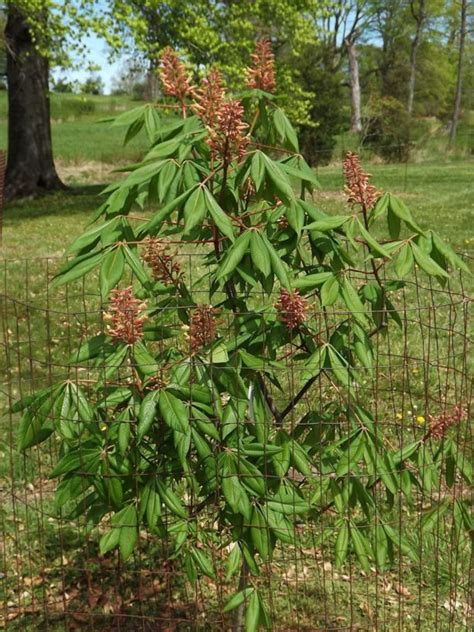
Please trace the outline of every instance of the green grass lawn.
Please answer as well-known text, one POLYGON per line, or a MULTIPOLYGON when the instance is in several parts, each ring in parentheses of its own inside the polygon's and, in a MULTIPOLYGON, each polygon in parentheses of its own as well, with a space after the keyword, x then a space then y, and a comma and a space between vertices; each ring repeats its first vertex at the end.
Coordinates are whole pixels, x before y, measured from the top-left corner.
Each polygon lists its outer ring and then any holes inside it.
MULTIPOLYGON (((123 144, 123 129, 115 128, 100 120, 116 116, 141 104, 127 97, 105 96, 92 96, 51 94, 51 112, 54 155, 60 164, 101 163, 114 164, 137 160, 147 146, 144 134, 132 140, 124 149, 123 144)), ((7 104, 5 92, 0 92, 0 147, 7 148, 7 104)))
MULTIPOLYGON (((9 205, 5 212, 3 257, 30 257, 61 254, 65 243, 79 234, 88 219, 89 213, 98 205, 101 186, 110 180, 113 167, 139 159, 148 146, 143 132, 123 147, 124 129, 100 121, 141 104, 127 97, 51 94, 51 108, 54 152, 61 177, 75 190, 56 194, 33 200, 26 200, 9 205)), ((369 164, 376 187, 402 195, 421 225, 434 226, 459 251, 471 251, 473 232, 474 156, 463 150, 460 154, 445 152, 439 146, 422 164, 410 163, 401 165, 369 164)), ((315 196, 325 210, 337 212, 344 202, 342 170, 334 160, 333 165, 317 169, 322 188, 315 196)), ((6 146, 6 123, 7 109, 6 92, 0 92, 0 146, 6 146)), ((466 120, 460 127, 462 140, 472 133, 471 120, 466 120)), ((340 137, 335 155, 341 155, 344 144, 350 145, 350 139, 340 137)))
MULTIPOLYGON (((398 194, 404 198, 421 226, 433 227, 458 251, 472 254, 474 245, 474 177, 474 161, 465 161, 450 164, 406 165, 370 165, 375 185, 380 188, 398 194)), ((17 257, 56 256, 61 254, 66 244, 78 235, 87 223, 92 212, 100 203, 99 193, 105 182, 96 185, 76 186, 71 178, 71 190, 52 194, 33 200, 24 200, 11 203, 6 207, 4 219, 3 258, 17 257)), ((318 169, 318 174, 321 184, 321 191, 315 193, 315 198, 324 210, 338 212, 344 204, 342 172, 340 168, 331 166, 318 169)))

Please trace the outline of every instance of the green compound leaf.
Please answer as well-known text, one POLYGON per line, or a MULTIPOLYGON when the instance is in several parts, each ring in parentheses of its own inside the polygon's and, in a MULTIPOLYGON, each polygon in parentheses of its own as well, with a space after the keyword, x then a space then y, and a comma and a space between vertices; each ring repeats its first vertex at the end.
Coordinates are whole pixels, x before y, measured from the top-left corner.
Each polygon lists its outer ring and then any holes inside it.
POLYGON ((185 221, 184 230, 184 234, 188 234, 190 232, 197 226, 202 224, 206 214, 206 210, 205 195, 202 187, 198 187, 188 198, 184 206, 184 217, 185 221))
POLYGON ((187 433, 189 426, 189 415, 187 410, 182 401, 177 398, 167 391, 164 390, 160 392, 159 399, 159 409, 162 416, 168 426, 177 432, 187 433))
POLYGON ((349 543, 349 529, 347 525, 343 525, 339 531, 336 539, 335 548, 335 557, 336 567, 338 568, 342 567, 347 556, 349 543))
POLYGON ((261 271, 264 277, 268 277, 271 271, 271 262, 269 254, 264 241, 261 236, 257 231, 252 231, 250 242, 250 250, 252 261, 257 269, 261 271))
POLYGON ((232 241, 235 240, 233 226, 229 217, 219 205, 214 197, 207 188, 204 188, 205 200, 206 207, 210 214, 213 221, 221 233, 232 241))
POLYGON ((255 589, 251 594, 246 611, 245 616, 245 632, 254 632, 258 630, 261 614, 260 600, 258 594, 255 589))
POLYGON ((416 263, 429 275, 438 277, 449 278, 449 274, 442 268, 414 242, 411 242, 411 246, 416 263))
POLYGON ((239 236, 228 251, 226 256, 222 263, 219 266, 217 276, 217 280, 228 278, 237 267, 244 256, 247 252, 249 246, 251 235, 251 231, 246 231, 239 236))
POLYGON ((100 270, 100 280, 101 296, 103 301, 107 300, 110 291, 118 284, 122 277, 124 268, 124 257, 122 249, 119 245, 107 253, 104 257, 100 270))

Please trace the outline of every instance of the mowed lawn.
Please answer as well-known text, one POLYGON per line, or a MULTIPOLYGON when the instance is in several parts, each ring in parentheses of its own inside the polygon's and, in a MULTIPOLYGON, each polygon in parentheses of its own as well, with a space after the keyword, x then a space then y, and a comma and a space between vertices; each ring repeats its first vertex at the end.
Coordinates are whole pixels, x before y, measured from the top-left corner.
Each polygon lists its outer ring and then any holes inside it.
MULTIPOLYGON (((464 160, 443 164, 439 163, 398 165, 368 165, 375 185, 380 189, 398 194, 403 197, 421 226, 435 228, 458 252, 474 254, 474 160, 464 160)), ((4 215, 2 258, 30 258, 61 255, 66 245, 84 229, 92 212, 100 203, 100 192, 107 182, 99 176, 110 173, 110 166, 97 173, 96 184, 77 185, 73 175, 69 177, 70 190, 47 195, 36 199, 27 199, 11 203, 6 207, 4 215)), ((341 168, 337 165, 317 169, 322 188, 313 195, 323 211, 338 213, 343 210, 345 203, 341 168)), ((94 180, 94 171, 88 177, 94 180)))
MULTIPOLYGON (((146 145, 146 139, 144 135, 132 140, 124 151, 122 143, 123 135, 123 128, 113 127, 106 120, 143 104, 128 97, 116 96, 94 96, 63 94, 51 94, 50 100, 52 136, 55 156, 60 164, 77 165, 87 163, 104 163, 111 164, 138 159, 146 145)), ((7 100, 5 92, 0 92, 0 148, 7 148, 7 100)))
MULTIPOLYGON (((92 96, 64 94, 51 94, 53 146, 59 172, 66 183, 72 187, 68 191, 9 204, 5 211, 3 245, 0 256, 4 258, 30 258, 61 255, 66 244, 81 232, 94 208, 100 203, 99 193, 111 178, 122 177, 112 173, 114 168, 139 160, 148 146, 145 134, 141 133, 124 147, 123 143, 124 129, 103 121, 143 104, 124 96, 92 96)), ((430 162, 402 164, 366 164, 366 168, 373 174, 373 182, 380 189, 393 192, 403 197, 422 226, 434 228, 460 252, 472 252, 474 230, 474 153, 460 144, 453 153, 442 151, 434 146, 430 162)), ((341 212, 344 206, 343 182, 341 165, 336 159, 331 166, 317 169, 322 190, 314 194, 322 209, 331 212, 341 212)), ((0 96, 0 147, 6 147, 7 127, 7 99, 4 91, 0 96)), ((460 124, 460 142, 472 136, 471 116, 460 124)), ((337 155, 343 155, 344 137, 338 140, 337 155)), ((444 137, 437 140, 446 143, 444 137)))

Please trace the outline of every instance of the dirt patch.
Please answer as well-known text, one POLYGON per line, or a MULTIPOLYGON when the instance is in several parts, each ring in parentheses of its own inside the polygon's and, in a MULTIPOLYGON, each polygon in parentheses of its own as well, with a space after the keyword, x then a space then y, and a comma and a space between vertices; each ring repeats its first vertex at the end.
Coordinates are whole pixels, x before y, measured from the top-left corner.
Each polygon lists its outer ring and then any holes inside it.
POLYGON ((313 198, 315 201, 328 200, 335 200, 343 204, 346 199, 344 192, 340 190, 327 190, 323 192, 321 191, 315 191, 313 194, 313 198))
POLYGON ((67 184, 94 184, 108 182, 119 179, 123 177, 123 173, 114 173, 114 170, 120 165, 105 163, 98 161, 90 161, 77 163, 73 162, 65 162, 59 159, 55 162, 58 173, 61 179, 67 184))

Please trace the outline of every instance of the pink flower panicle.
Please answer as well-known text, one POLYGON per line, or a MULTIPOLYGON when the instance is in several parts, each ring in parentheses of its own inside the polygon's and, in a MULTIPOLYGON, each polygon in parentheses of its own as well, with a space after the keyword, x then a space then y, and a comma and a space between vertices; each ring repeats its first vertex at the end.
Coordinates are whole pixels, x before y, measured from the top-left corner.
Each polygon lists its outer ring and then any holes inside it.
POLYGON ((181 277, 182 273, 180 264, 174 259, 177 256, 169 253, 170 246, 162 240, 152 237, 148 237, 145 242, 145 250, 142 256, 144 260, 150 268, 154 279, 168 285, 173 285, 181 277))
POLYGON ((160 59, 160 76, 163 86, 163 90, 166 95, 175 97, 183 104, 186 97, 191 97, 195 94, 195 89, 184 65, 176 54, 169 46, 162 51, 160 59))
POLYGON ((280 291, 280 295, 275 305, 275 307, 278 313, 278 319, 290 330, 297 328, 305 321, 308 304, 306 299, 302 298, 297 290, 293 290, 290 292, 282 288, 280 291))
POLYGON ((461 405, 455 405, 451 413, 443 412, 435 416, 429 415, 430 422, 429 427, 429 435, 434 438, 440 440, 444 438, 449 428, 459 424, 466 416, 466 412, 461 405))
POLYGON ((207 141, 214 156, 220 158, 225 162, 229 163, 235 158, 240 159, 243 157, 246 147, 249 142, 249 137, 244 133, 248 126, 243 120, 244 109, 238 100, 230 100, 222 103, 217 114, 217 122, 214 127, 209 128, 210 135, 207 141))
POLYGON ((206 77, 202 80, 201 85, 197 90, 195 96, 195 100, 192 106, 193 112, 198 115, 206 126, 213 129, 216 125, 218 120, 218 115, 223 104, 225 92, 223 85, 222 76, 220 72, 216 69, 211 69, 206 77))
POLYGON ((245 132, 248 126, 243 120, 244 109, 238 100, 224 100, 225 96, 221 73, 216 69, 212 69, 201 84, 195 95, 195 99, 192 108, 193 112, 199 116, 208 129, 209 135, 207 142, 214 158, 219 158, 228 163, 236 158, 240 159, 244 155, 249 139, 245 132))
POLYGON ((210 344, 215 340, 216 334, 216 315, 218 310, 208 305, 199 305, 191 311, 188 334, 187 335, 193 353, 210 344))
POLYGON ((247 69, 247 86, 252 89, 259 89, 270 93, 274 91, 275 87, 275 58, 272 51, 271 42, 267 39, 262 39, 256 42, 255 52, 251 55, 252 61, 251 67, 247 69))
POLYGON ((110 323, 107 327, 107 335, 116 341, 120 341, 129 344, 134 344, 143 338, 143 323, 148 319, 144 311, 146 308, 146 303, 140 301, 133 296, 132 287, 124 289, 114 289, 111 294, 110 307, 109 311, 104 314, 104 320, 110 323))
POLYGON ((367 210, 372 209, 381 194, 374 186, 369 183, 370 175, 363 170, 360 163, 360 158, 356 153, 348 152, 343 163, 343 169, 346 182, 344 189, 347 196, 348 202, 351 206, 360 205, 367 210))

